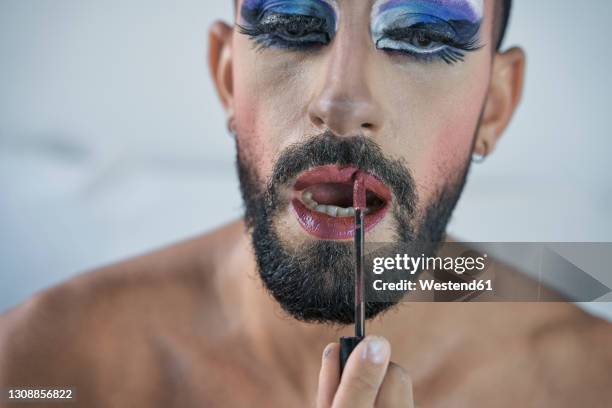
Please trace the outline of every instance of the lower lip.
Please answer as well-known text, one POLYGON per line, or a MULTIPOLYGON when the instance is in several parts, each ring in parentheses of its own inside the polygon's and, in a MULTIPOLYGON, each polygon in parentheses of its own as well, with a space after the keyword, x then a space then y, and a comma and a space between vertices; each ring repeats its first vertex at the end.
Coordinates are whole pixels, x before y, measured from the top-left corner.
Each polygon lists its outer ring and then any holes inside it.
MULTIPOLYGON (((337 240, 352 239, 354 236, 355 222, 354 217, 334 217, 314 211, 305 206, 298 198, 292 200, 292 207, 301 226, 310 234, 317 238, 325 240, 337 240)), ((371 214, 364 216, 365 231, 369 231, 382 221, 388 210, 388 204, 385 204, 382 208, 371 214)))

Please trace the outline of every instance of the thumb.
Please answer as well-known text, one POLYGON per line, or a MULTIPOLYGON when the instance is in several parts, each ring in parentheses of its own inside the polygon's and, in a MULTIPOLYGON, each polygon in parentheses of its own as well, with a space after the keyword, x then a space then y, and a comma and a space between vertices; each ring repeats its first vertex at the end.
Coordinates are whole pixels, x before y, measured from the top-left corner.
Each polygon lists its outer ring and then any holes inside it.
POLYGON ((373 407, 379 390, 384 379, 389 363, 391 351, 389 342, 382 337, 374 336, 368 336, 357 346, 351 354, 348 360, 339 385, 334 401, 333 406, 339 408, 352 407, 350 408, 373 407))

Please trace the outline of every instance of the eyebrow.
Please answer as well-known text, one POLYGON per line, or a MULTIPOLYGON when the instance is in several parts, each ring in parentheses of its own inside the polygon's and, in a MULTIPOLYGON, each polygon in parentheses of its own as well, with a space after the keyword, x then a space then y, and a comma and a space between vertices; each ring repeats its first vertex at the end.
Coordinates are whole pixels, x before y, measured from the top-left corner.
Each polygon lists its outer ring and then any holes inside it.
MULTIPOLYGON (((243 0, 242 5, 243 6, 251 7, 251 8, 259 6, 261 3, 265 3, 267 1, 265 0, 243 0)), ((328 4, 333 5, 337 6, 338 4, 338 0, 303 0, 306 1, 317 1, 325 3, 330 3, 328 4)))
POLYGON ((336 0, 244 0, 240 9, 240 18, 245 21, 252 24, 256 24, 260 17, 263 11, 273 9, 278 12, 299 13, 300 10, 318 13, 318 17, 325 19, 330 24, 329 28, 337 30, 338 22, 338 8, 336 0), (300 8, 306 8, 302 10, 300 8))
POLYGON ((391 9, 398 8, 404 8, 417 10, 425 14, 434 14, 447 20, 463 20, 474 23, 481 21, 483 16, 483 0, 379 0, 374 3, 373 12, 382 13, 391 9))

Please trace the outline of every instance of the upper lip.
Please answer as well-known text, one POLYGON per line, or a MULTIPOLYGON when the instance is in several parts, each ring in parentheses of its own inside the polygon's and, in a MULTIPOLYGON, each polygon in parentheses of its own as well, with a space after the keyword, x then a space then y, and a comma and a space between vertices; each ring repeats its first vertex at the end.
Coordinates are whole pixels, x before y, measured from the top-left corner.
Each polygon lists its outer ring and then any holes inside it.
POLYGON ((391 193, 388 187, 381 181, 373 175, 362 170, 355 166, 347 166, 343 167, 335 165, 327 165, 314 168, 303 173, 298 177, 294 185, 294 190, 300 192, 314 185, 328 183, 352 184, 357 172, 363 172, 365 175, 364 179, 366 190, 370 191, 384 201, 391 202, 391 193))

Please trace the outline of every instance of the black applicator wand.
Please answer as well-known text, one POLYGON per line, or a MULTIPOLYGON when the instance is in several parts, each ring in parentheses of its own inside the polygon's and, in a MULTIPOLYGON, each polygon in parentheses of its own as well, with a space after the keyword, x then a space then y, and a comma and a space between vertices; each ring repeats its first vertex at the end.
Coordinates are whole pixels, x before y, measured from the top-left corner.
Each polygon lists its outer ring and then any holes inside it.
POLYGON ((344 369, 346 363, 350 355, 353 350, 365 336, 365 291, 363 264, 364 256, 364 242, 365 236, 364 213, 366 209, 366 192, 364 174, 360 172, 355 174, 353 189, 353 206, 355 209, 355 228, 354 232, 355 266, 355 302, 354 307, 355 337, 344 337, 340 338, 340 346, 341 344, 340 356, 341 374, 344 369))

